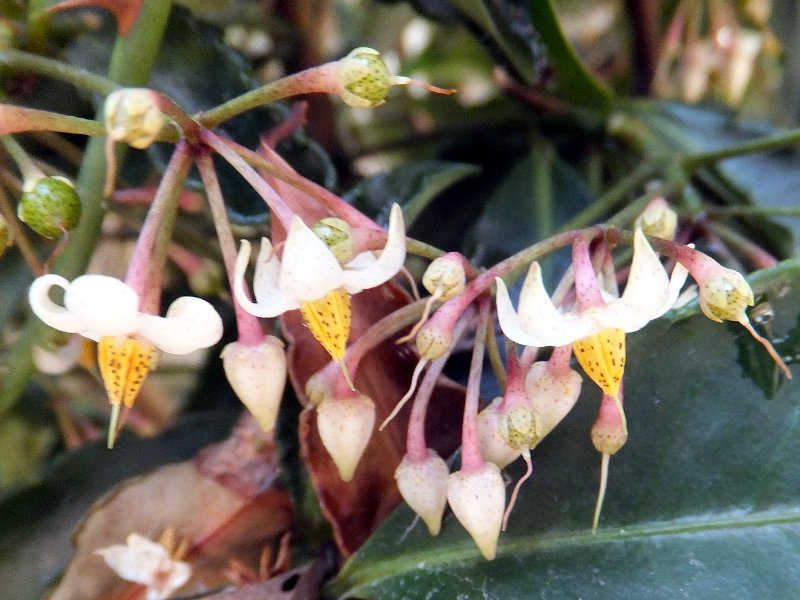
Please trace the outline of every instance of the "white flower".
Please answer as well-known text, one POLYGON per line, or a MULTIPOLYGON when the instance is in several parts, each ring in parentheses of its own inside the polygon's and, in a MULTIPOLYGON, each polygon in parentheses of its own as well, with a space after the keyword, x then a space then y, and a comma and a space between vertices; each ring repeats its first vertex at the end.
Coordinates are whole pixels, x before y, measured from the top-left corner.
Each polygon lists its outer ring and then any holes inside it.
POLYGON ((687 275, 686 269, 680 264, 676 265, 670 278, 666 273, 657 255, 650 246, 641 230, 637 229, 634 238, 634 254, 627 285, 622 296, 607 303, 584 311, 561 314, 552 302, 544 286, 540 267, 537 262, 532 263, 520 294, 519 313, 515 312, 506 287, 502 280, 497 278, 497 304, 499 321, 504 334, 509 338, 521 344, 538 347, 567 345, 607 329, 620 329, 626 332, 632 332, 641 329, 650 321, 664 314, 675 302, 687 275))
POLYGON ((400 207, 394 204, 391 211, 386 245, 377 258, 370 252, 363 252, 342 267, 330 249, 298 216, 294 216, 283 249, 282 259, 278 259, 269 240, 263 237, 257 262, 253 285, 256 302, 252 302, 247 296, 244 287, 244 276, 250 256, 250 244, 243 240, 236 263, 234 278, 234 295, 242 307, 250 313, 259 317, 274 317, 286 311, 300 308, 302 303, 320 299, 330 292, 342 288, 352 294, 380 285, 393 277, 403 265, 406 252, 404 223, 400 207))
POLYGON ((95 551, 118 576, 125 580, 147 586, 146 600, 164 600, 189 580, 193 569, 188 563, 172 559, 163 545, 152 541, 136 533, 131 533, 127 538, 127 545, 116 544, 95 551))
POLYGON ((164 318, 139 311, 139 296, 130 286, 116 278, 103 275, 84 275, 77 278, 71 283, 59 275, 47 274, 36 279, 29 289, 29 302, 34 313, 49 326, 68 333, 77 333, 96 341, 104 337, 129 335, 145 339, 161 350, 174 354, 186 354, 200 348, 212 346, 221 338, 223 327, 220 316, 208 302, 194 297, 182 297, 172 302, 164 318), (64 305, 60 306, 50 299, 49 292, 54 286, 64 289, 64 305))

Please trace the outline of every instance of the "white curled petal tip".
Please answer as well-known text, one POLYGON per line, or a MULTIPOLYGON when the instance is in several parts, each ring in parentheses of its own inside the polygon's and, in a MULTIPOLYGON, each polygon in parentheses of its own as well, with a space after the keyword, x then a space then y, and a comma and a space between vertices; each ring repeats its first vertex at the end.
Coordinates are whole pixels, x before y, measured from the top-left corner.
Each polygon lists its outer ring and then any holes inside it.
POLYGON ((320 299, 328 293, 343 286, 343 274, 341 265, 327 246, 298 216, 294 216, 285 242, 282 256, 279 283, 280 289, 301 301, 310 301, 320 299))
POLYGON ((267 249, 273 257, 262 267, 260 261, 256 267, 256 274, 254 285, 256 297, 261 301, 253 302, 247 293, 244 279, 250 256, 251 248, 249 241, 242 240, 234 268, 233 294, 236 301, 245 311, 257 317, 268 318, 274 317, 285 311, 300 306, 289 306, 291 299, 282 294, 277 286, 277 271, 280 267, 280 264, 272 252, 272 246, 267 238, 262 238, 262 248, 259 256, 259 260, 266 255, 267 249))
POLYGON ((194 297, 187 296, 176 299, 170 306, 164 318, 153 315, 142 315, 142 323, 138 332, 161 350, 176 355, 187 354, 195 350, 212 346, 221 338, 223 331, 222 321, 218 313, 207 301, 194 297))
POLYGON ((63 307, 50 300, 49 291, 54 286, 59 287, 65 290, 69 287, 69 282, 61 276, 53 274, 48 274, 36 278, 31 285, 28 294, 29 303, 34 314, 47 325, 64 332, 73 333, 81 331, 83 325, 78 317, 63 307))
POLYGON ((356 293, 362 290, 377 287, 392 278, 404 265, 406 254, 406 245, 405 228, 402 211, 397 203, 392 205, 386 243, 381 253, 373 263, 364 268, 357 268, 352 262, 347 265, 344 271, 344 284, 349 292, 356 293))
POLYGON ((687 269, 680 263, 676 263, 674 268, 670 277, 670 290, 669 297, 664 308, 664 312, 674 307, 676 304, 682 288, 685 283, 689 273, 687 269))
POLYGON ((513 306, 504 282, 500 278, 496 278, 497 291, 496 298, 497 312, 500 326, 505 336, 510 339, 520 344, 528 346, 541 347, 545 345, 542 341, 526 332, 523 328, 518 315, 513 306))
POLYGON ((670 282, 666 272, 660 261, 658 255, 654 252, 641 228, 637 228, 634 235, 634 253, 627 284, 621 299, 630 305, 642 308, 646 312, 651 313, 658 310, 668 299, 670 294, 670 282))

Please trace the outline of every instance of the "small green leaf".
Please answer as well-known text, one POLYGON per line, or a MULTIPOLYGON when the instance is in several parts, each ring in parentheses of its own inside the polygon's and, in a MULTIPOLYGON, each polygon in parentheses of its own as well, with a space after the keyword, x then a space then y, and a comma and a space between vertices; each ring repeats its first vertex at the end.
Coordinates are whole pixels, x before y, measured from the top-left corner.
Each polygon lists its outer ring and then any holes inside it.
MULTIPOLYGON (((677 310, 629 337, 625 395, 630 437, 627 445, 611 459, 609 486, 599 532, 592 537, 590 526, 600 460, 588 437, 601 392, 587 381, 574 412, 534 451, 534 473, 518 500, 494 561, 486 562, 451 514, 446 517, 441 536, 432 539, 406 508, 400 508, 346 565, 329 589, 330 597, 392 598, 676 598, 793 597, 800 584, 800 389, 796 382, 783 382, 769 400, 737 361, 742 345, 754 353, 765 351, 740 327, 712 323, 692 307, 677 310)), ((788 335, 781 345, 784 355, 797 356, 800 340, 795 327, 800 311, 800 261, 792 260, 752 277, 755 293, 770 301, 776 314, 770 325, 775 335, 788 335)), ((515 480, 522 471, 516 464, 509 472, 515 480)))

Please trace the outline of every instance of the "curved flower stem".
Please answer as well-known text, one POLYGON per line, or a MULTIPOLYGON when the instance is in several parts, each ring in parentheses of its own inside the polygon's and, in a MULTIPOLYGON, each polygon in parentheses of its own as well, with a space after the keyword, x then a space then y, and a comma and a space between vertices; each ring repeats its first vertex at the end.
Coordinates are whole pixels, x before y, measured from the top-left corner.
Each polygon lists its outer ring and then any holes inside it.
POLYGON ((481 455, 477 427, 477 418, 479 406, 480 384, 484 357, 486 333, 491 312, 489 297, 482 299, 479 311, 478 321, 466 392, 462 428, 462 443, 461 472, 467 474, 476 472, 484 468, 485 462, 481 455))
MULTIPOLYGON (((88 142, 76 188, 82 200, 82 213, 80 225, 71 232, 69 244, 53 264, 53 271, 71 279, 84 272, 92 252, 100 237, 101 224, 105 211, 103 195, 103 187, 105 180, 105 164, 104 139, 96 138, 88 142)), ((143 0, 137 22, 125 38, 117 37, 107 78, 122 85, 143 85, 149 78, 171 8, 171 3, 160 0, 143 0)), ((36 317, 31 317, 6 356, 5 375, 0 382, 0 413, 9 409, 16 401, 34 373, 34 367, 31 354, 33 345, 39 342, 48 329, 36 317)))
MULTIPOLYGON (((210 154, 206 151, 201 151, 196 158, 196 163, 205 189, 213 219, 230 287, 233 290, 234 280, 233 272, 236 259, 236 248, 218 178, 210 154)), ((245 311, 237 301, 233 299, 234 311, 235 311, 239 341, 248 345, 255 345, 262 341, 263 337, 257 318, 245 311)))
MULTIPOLYGON (((486 342, 487 352, 491 366, 501 388, 506 388, 506 372, 504 368, 503 362, 497 342, 497 337, 493 319, 490 319, 488 324, 486 342)), ((455 338, 453 343, 455 345, 455 338)))
POLYGON ((787 206, 781 207, 773 207, 753 205, 742 205, 740 206, 726 206, 722 207, 710 206, 704 206, 703 211, 711 216, 723 215, 728 216, 751 216, 755 215, 760 216, 773 216, 800 217, 800 208, 787 206))
POLYGON ((1 135, 0 141, 7 152, 17 166, 22 176, 23 182, 23 190, 29 184, 34 183, 39 179, 45 177, 45 173, 39 169, 23 147, 10 135, 1 135))
POLYGON ((12 48, 0 51, 0 63, 13 70, 34 73, 69 83, 77 87, 105 96, 119 88, 118 84, 111 80, 70 64, 12 48))
POLYGON ((453 331, 453 343, 443 355, 432 361, 417 391, 412 407, 407 430, 406 453, 412 462, 421 462, 428 458, 428 450, 425 435, 425 424, 428 405, 433 391, 445 365, 451 354, 453 349, 467 327, 467 320, 461 319, 453 331))
POLYGON ((729 158, 783 148, 793 144, 800 143, 800 128, 785 131, 779 134, 758 138, 750 141, 725 147, 717 150, 690 154, 682 158, 681 166, 688 174, 700 167, 714 164, 729 158))
POLYGON ((191 164, 191 150, 187 142, 183 141, 178 143, 163 176, 140 232, 131 258, 125 280, 141 298, 143 303, 148 294, 151 275, 154 268, 158 271, 164 264, 158 265, 157 248, 160 238, 165 237, 170 238, 177 209, 177 200, 191 164))
POLYGON ((768 268, 777 265, 777 259, 762 248, 735 230, 720 223, 714 222, 708 222, 707 226, 711 231, 717 235, 726 243, 740 252, 755 266, 759 269, 768 268))
POLYGON ((251 186, 262 198, 277 218, 284 228, 288 231, 293 216, 292 212, 276 192, 259 174, 250 164, 242 158, 238 150, 239 146, 218 136, 207 129, 201 129, 199 136, 201 141, 223 157, 251 186))
POLYGON ((211 128, 242 113, 264 104, 272 102, 293 96, 315 92, 327 92, 327 89, 317 89, 314 85, 316 79, 321 80, 330 75, 327 71, 335 71, 338 67, 338 61, 336 61, 308 69, 288 76, 275 81, 236 97, 212 109, 198 113, 194 118, 206 127, 211 128))

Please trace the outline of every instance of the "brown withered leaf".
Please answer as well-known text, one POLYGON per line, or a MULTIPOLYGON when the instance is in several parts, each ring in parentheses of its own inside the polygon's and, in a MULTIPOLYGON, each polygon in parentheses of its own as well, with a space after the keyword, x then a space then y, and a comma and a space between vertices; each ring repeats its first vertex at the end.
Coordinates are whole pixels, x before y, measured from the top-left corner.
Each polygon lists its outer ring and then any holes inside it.
POLYGON ((287 493, 276 486, 277 458, 274 445, 247 414, 241 420, 228 440, 206 448, 196 459, 165 466, 149 474, 124 482, 95 503, 74 536, 76 552, 57 588, 51 593, 50 600, 117 600, 140 597, 143 588, 123 581, 111 571, 94 551, 114 544, 124 544, 129 533, 136 532, 156 541, 167 528, 174 529, 177 541, 187 540, 189 548, 184 560, 192 564, 193 572, 190 581, 181 589, 181 593, 192 593, 227 584, 223 573, 231 557, 254 565, 264 545, 271 543, 290 527, 292 520, 291 504, 287 493))
POLYGON ((142 0, 64 0, 64 1, 50 7, 48 11, 54 11, 78 8, 101 8, 107 10, 113 14, 117 21, 119 31, 122 36, 126 36, 134 25, 138 17, 141 8, 142 0))

